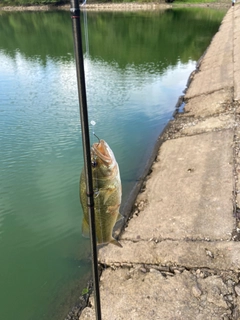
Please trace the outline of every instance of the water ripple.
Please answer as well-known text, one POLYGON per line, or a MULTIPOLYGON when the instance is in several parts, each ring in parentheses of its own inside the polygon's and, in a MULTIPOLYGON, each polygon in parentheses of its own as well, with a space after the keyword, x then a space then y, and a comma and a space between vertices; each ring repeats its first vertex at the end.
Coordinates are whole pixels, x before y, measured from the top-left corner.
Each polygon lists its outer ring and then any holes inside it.
MULTIPOLYGON (((28 260, 28 254, 38 259, 38 252, 46 251, 48 255, 53 255, 53 250, 58 250, 67 245, 70 238, 76 234, 79 238, 79 250, 85 250, 81 245, 81 210, 78 191, 79 176, 83 165, 79 111, 74 62, 64 63, 47 58, 45 66, 40 65, 37 59, 27 60, 18 51, 13 60, 0 51, 1 68, 0 87, 4 89, 0 93, 0 133, 1 155, 0 170, 1 182, 0 197, 3 205, 0 212, 0 254, 6 256, 6 247, 16 257, 20 252, 28 260)), ((93 130, 110 144, 119 163, 123 184, 123 198, 125 202, 135 181, 139 176, 144 165, 163 126, 163 120, 170 115, 179 94, 186 84, 181 82, 182 77, 185 80, 193 67, 193 62, 183 68, 180 64, 175 71, 165 69, 165 73, 159 74, 154 71, 154 63, 135 66, 132 64, 121 70, 116 62, 111 64, 88 57, 85 61, 89 114, 89 118, 97 123, 93 130)), ((91 141, 97 140, 91 135, 91 141)))

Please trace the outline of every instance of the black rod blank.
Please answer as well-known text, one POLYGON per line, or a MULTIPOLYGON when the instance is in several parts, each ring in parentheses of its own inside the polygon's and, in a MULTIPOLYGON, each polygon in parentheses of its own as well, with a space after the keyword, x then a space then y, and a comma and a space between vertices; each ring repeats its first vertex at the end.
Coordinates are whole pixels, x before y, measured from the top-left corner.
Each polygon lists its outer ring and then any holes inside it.
POLYGON ((91 150, 90 146, 89 129, 88 119, 87 104, 86 92, 83 57, 82 42, 80 19, 80 15, 79 0, 70 0, 70 9, 72 21, 76 67, 77 77, 78 93, 80 114, 80 118, 82 133, 82 139, 84 162, 84 166, 86 181, 86 188, 88 203, 87 202, 89 216, 90 238, 91 243, 92 263, 93 281, 94 289, 95 309, 96 319, 101 320, 101 312, 100 291, 99 286, 98 263, 97 243, 95 222, 94 207, 94 196, 92 178, 91 150))

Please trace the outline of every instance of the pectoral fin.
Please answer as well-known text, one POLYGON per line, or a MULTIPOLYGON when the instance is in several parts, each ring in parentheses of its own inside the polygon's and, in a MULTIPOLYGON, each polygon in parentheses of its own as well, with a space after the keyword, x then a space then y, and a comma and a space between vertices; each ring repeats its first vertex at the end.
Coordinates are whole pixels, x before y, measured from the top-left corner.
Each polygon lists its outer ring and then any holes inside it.
POLYGON ((103 201, 105 205, 107 201, 112 194, 116 191, 116 187, 112 187, 112 188, 103 189, 102 192, 102 194, 104 199, 103 201))
POLYGON ((82 235, 83 237, 88 238, 90 237, 89 225, 86 220, 87 219, 83 218, 82 225, 82 235))

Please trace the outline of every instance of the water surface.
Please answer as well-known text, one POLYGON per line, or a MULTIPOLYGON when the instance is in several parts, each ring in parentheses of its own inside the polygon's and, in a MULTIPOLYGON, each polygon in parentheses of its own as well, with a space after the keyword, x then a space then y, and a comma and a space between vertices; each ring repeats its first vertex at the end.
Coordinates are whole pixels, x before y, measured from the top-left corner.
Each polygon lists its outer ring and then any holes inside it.
MULTIPOLYGON (((66 12, 20 12, 14 13, 1 13, 0 26, 0 147, 0 260, 0 319, 38 320, 63 319, 66 313, 76 301, 91 274, 91 266, 89 258, 89 240, 81 237, 81 225, 82 211, 79 203, 78 188, 79 175, 83 165, 75 66, 70 15, 66 12)), ((177 9, 157 12, 89 13, 82 20, 89 119, 97 123, 89 128, 101 138, 106 140, 113 150, 120 166, 123 186, 123 204, 127 201, 128 196, 146 164, 157 138, 172 115, 178 97, 186 87, 188 77, 195 67, 196 62, 206 49, 225 12, 208 9, 177 9)))

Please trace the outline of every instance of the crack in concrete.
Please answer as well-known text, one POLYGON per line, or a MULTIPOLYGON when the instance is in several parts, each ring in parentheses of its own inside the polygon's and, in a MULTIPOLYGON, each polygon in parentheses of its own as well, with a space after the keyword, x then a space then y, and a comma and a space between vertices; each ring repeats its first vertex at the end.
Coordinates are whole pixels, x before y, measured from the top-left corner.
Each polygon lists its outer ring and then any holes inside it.
POLYGON ((142 238, 140 239, 136 239, 124 237, 124 241, 128 241, 133 243, 144 242, 149 242, 160 243, 165 241, 180 242, 193 242, 211 243, 217 243, 228 242, 232 239, 227 240, 221 239, 217 239, 203 238, 205 239, 199 238, 188 238, 190 237, 184 238, 162 238, 154 238, 146 239, 142 238))
POLYGON ((240 209, 238 205, 239 190, 238 186, 239 176, 239 162, 238 158, 240 153, 240 139, 239 134, 240 130, 239 128, 240 118, 239 111, 240 107, 240 103, 237 101, 233 101, 234 111, 235 120, 236 126, 234 127, 233 146, 233 215, 236 219, 235 223, 235 227, 232 232, 232 240, 235 241, 240 241, 240 223, 239 225, 240 219, 240 209))

